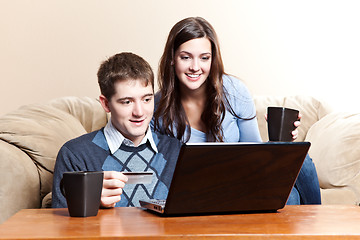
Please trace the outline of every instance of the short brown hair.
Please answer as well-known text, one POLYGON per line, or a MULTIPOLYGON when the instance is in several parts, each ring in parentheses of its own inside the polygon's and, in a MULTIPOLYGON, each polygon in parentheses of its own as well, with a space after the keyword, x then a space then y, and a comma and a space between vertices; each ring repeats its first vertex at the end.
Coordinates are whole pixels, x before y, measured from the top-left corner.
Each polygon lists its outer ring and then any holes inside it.
POLYGON ((114 85, 116 81, 129 80, 141 80, 147 87, 150 83, 154 91, 154 75, 151 67, 148 62, 141 57, 135 54, 128 52, 125 52, 114 55, 102 63, 97 73, 98 81, 101 92, 106 98, 110 100, 115 93, 114 85))

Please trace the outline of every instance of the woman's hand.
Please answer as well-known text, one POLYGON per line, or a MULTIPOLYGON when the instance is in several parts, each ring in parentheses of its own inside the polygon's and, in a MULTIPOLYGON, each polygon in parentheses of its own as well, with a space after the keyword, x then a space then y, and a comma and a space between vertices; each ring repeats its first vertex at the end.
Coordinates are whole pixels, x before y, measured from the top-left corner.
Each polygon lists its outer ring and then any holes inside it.
MULTIPOLYGON (((294 125, 296 129, 292 131, 293 140, 296 140, 298 136, 298 131, 297 129, 301 124, 300 120, 302 116, 300 112, 298 116, 298 121, 296 121, 295 120, 294 125)), ((265 114, 265 119, 267 122, 267 114, 265 114)))
POLYGON ((301 113, 299 113, 298 118, 298 120, 294 122, 294 127, 295 125, 296 129, 292 131, 293 139, 293 140, 297 139, 298 135, 298 131, 297 129, 301 124, 300 120, 302 116, 301 113))

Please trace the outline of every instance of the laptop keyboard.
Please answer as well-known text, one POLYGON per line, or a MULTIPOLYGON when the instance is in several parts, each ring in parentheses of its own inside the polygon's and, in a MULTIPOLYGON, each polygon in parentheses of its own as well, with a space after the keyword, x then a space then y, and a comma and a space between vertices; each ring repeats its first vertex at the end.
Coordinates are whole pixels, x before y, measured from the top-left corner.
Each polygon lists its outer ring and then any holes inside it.
POLYGON ((155 199, 151 199, 150 201, 151 203, 164 206, 166 202, 166 200, 155 199))

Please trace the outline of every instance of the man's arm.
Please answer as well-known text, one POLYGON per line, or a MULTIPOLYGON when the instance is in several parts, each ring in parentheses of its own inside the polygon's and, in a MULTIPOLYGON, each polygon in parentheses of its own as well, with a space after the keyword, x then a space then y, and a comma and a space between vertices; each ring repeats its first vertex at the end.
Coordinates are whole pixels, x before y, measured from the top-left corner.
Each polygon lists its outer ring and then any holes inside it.
MULTIPOLYGON (((68 148, 64 145, 60 150, 57 157, 54 172, 53 184, 52 197, 52 208, 67 208, 66 198, 62 194, 60 188, 60 182, 62 178, 64 172, 83 171, 92 171, 95 169, 88 169, 82 160, 77 158, 75 154, 68 148)), ((128 180, 127 177, 120 172, 114 171, 104 171, 104 177, 102 193, 101 200, 101 207, 107 208, 114 207, 117 202, 121 199, 122 190, 128 180)))
POLYGON ((76 158, 72 152, 64 145, 60 150, 57 156, 56 162, 55 164, 53 180, 52 195, 52 207, 55 208, 66 208, 67 206, 66 200, 64 196, 62 194, 60 188, 60 182, 62 178, 64 172, 69 172, 85 170, 86 169, 79 169, 77 166, 76 162, 76 158))

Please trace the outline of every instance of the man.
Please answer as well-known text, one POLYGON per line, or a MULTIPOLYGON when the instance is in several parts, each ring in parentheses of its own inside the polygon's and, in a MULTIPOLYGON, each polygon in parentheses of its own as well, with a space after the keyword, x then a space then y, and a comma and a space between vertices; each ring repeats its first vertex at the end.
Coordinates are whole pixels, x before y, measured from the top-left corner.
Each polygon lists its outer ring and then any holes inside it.
POLYGON ((166 199, 181 144, 178 140, 153 132, 149 126, 154 111, 154 74, 149 64, 143 58, 131 53, 120 53, 111 57, 101 65, 98 71, 98 81, 101 92, 99 99, 102 106, 111 116, 107 124, 104 128, 69 141, 59 150, 54 171, 52 202, 52 207, 67 207, 66 200, 61 193, 59 186, 63 172, 76 171, 104 171, 104 179, 101 200, 101 207, 128 206, 139 206, 139 199, 148 199, 153 198, 166 199), (152 182, 148 184, 126 184, 128 178, 121 172, 148 171, 154 172, 152 182))

